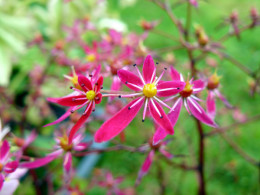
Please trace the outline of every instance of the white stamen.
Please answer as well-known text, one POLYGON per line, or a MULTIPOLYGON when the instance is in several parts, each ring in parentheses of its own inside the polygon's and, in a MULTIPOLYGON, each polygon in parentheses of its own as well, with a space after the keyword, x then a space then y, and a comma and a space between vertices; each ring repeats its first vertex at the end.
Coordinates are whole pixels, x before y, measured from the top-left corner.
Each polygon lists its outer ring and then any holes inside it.
POLYGON ((141 90, 143 90, 143 88, 137 85, 127 82, 124 84, 129 85, 130 85, 137 88, 141 90))
POLYGON ((143 114, 143 120, 142 121, 144 122, 147 110, 148 104, 148 98, 146 98, 145 103, 143 114))
POLYGON ((180 74, 180 80, 184 82, 184 79, 182 74, 180 74))
POLYGON ((138 73, 140 78, 145 86, 145 84, 146 84, 142 75, 139 70, 137 66, 135 64, 134 68, 135 67, 138 73))
POLYGON ((171 109, 169 113, 173 111, 174 111, 174 110, 179 102, 180 100, 181 102, 181 97, 177 99, 177 100, 171 109))
POLYGON ((82 91, 76 88, 72 87, 71 89, 80 93, 83 95, 84 95, 86 94, 82 91))
POLYGON ((172 108, 169 106, 164 102, 155 96, 153 98, 155 99, 164 106, 170 109, 172 108))
POLYGON ((201 113, 202 113, 202 112, 197 105, 193 102, 192 98, 189 98, 189 100, 196 109, 201 113))
POLYGON ((135 106, 146 97, 143 97, 141 98, 132 105, 128 108, 130 109, 133 108, 135 106))
POLYGON ((70 80, 74 78, 67 75, 63 75, 64 77, 70 80))
POLYGON ((163 71, 157 80, 156 80, 155 84, 156 86, 161 79, 165 72, 165 68, 163 71))
POLYGON ((177 88, 163 88, 165 89, 160 89, 156 91, 158 92, 167 91, 172 90, 179 89, 177 88))
POLYGON ((151 84, 155 76, 156 72, 156 68, 155 68, 151 78, 151 80, 150 82, 151 84))
POLYGON ((204 88, 194 88, 193 91, 196 92, 202 90, 204 88))
POLYGON ((187 102, 186 98, 185 100, 184 98, 184 105, 186 109, 189 114, 190 116, 191 114, 188 107, 187 102))
POLYGON ((152 102, 152 103, 156 111, 160 117, 161 119, 162 116, 160 112, 156 106, 152 99, 149 100, 152 102))
POLYGON ((198 101, 204 101, 199 98, 193 95, 191 95, 192 98, 198 101))
POLYGON ((90 102, 89 100, 87 101, 83 104, 78 107, 74 110, 71 110, 72 113, 77 110, 83 107, 90 102))
POLYGON ((87 98, 76 98, 73 100, 71 101, 77 101, 80 100, 78 101, 83 100, 87 100, 87 98))
POLYGON ((178 94, 175 95, 164 100, 166 102, 171 100, 174 99, 180 95, 178 94))
POLYGON ((91 101, 91 102, 88 106, 83 114, 84 115, 87 113, 90 108, 93 102, 94 104, 94 101, 93 101, 91 101))
POLYGON ((143 93, 134 93, 134 94, 120 95, 119 97, 125 98, 138 96, 141 95, 143 95, 143 93))

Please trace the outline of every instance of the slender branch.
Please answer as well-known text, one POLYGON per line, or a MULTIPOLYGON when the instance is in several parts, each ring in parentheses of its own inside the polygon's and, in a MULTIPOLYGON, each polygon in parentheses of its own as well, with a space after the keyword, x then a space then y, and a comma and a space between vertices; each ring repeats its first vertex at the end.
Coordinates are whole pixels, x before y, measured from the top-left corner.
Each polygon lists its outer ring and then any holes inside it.
POLYGON ((159 163, 158 161, 157 163, 157 178, 160 188, 160 193, 158 194, 162 195, 166 194, 166 188, 165 181, 163 173, 163 170, 160 164, 159 163))

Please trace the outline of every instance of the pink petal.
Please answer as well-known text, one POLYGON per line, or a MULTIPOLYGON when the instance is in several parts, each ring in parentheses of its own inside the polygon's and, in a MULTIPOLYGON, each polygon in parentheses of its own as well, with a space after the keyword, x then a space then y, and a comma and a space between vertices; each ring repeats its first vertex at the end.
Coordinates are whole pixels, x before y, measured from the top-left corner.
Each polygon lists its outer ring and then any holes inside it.
MULTIPOLYGON (((174 127, 177 121, 178 120, 182 105, 182 100, 181 98, 176 101, 174 106, 174 110, 168 114, 168 118, 169 118, 172 125, 174 127)), ((156 145, 157 144, 168 135, 166 131, 161 127, 159 127, 156 131, 153 138, 153 145, 156 145)))
POLYGON ((152 83, 155 78, 155 72, 156 70, 155 65, 153 59, 151 55, 148 55, 145 59, 143 67, 143 75, 145 83, 152 83))
POLYGON ((70 172, 72 165, 72 154, 69 152, 67 152, 64 157, 64 159, 63 166, 67 173, 70 172))
POLYGON ((22 147, 25 148, 28 146, 36 139, 37 135, 36 131, 34 129, 26 139, 25 141, 25 145, 22 147))
POLYGON ((217 127, 217 124, 206 114, 204 110, 196 101, 197 100, 195 100, 190 97, 188 98, 187 99, 187 103, 190 110, 194 117, 198 119, 200 121, 208 125, 213 127, 217 127))
POLYGON ((181 80, 180 75, 176 69, 172 67, 170 69, 170 73, 172 80, 176 80, 180 81, 181 80))
POLYGON ((214 119, 216 114, 216 109, 215 100, 214 93, 211 91, 208 92, 207 103, 207 111, 209 115, 212 119, 214 119))
POLYGON ((95 141, 98 142, 102 142, 107 141, 113 138, 118 135, 121 131, 127 127, 128 125, 133 119, 137 114, 142 106, 144 102, 144 99, 143 99, 133 107, 129 110, 130 105, 131 106, 141 98, 137 98, 131 102, 123 108, 116 114, 111 118, 104 123, 96 133, 95 136, 95 141))
POLYGON ((57 158, 62 154, 63 150, 59 150, 57 151, 56 151, 50 154, 45 157, 41 158, 38 158, 31 162, 24 162, 20 163, 20 166, 19 167, 23 168, 27 168, 32 169, 37 168, 43 166, 44 166, 52 161, 57 158))
POLYGON ((120 71, 119 69, 117 73, 121 81, 122 82, 129 88, 135 91, 140 91, 140 88, 133 86, 129 84, 126 83, 130 83, 141 87, 143 86, 142 80, 134 74, 129 71, 121 69, 120 71))
POLYGON ((91 102, 87 107, 85 112, 77 122, 72 128, 69 135, 69 143, 72 143, 74 136, 79 129, 85 122, 89 117, 92 111, 93 106, 93 102, 91 102))
POLYGON ((73 147, 75 148, 72 148, 76 151, 81 151, 87 149, 92 143, 93 142, 90 142, 86 143, 80 143, 73 147))
POLYGON ((144 162, 138 174, 138 177, 136 181, 136 185, 138 185, 140 182, 143 176, 148 172, 150 168, 154 157, 155 151, 153 150, 151 150, 144 162))
POLYGON ((4 167, 4 171, 7 173, 11 173, 14 172, 17 168, 19 164, 18 161, 10 161, 12 162, 8 162, 4 167))
POLYGON ((193 92, 194 94, 199 92, 203 90, 205 87, 205 83, 201 80, 196 80, 192 82, 193 87, 194 91, 193 92))
POLYGON ((92 88, 92 84, 90 80, 84 76, 80 75, 78 77, 78 82, 82 89, 83 90, 86 92, 89 90, 90 90, 94 89, 92 88))
POLYGON ((157 93, 158 96, 163 97, 171 96, 176 94, 182 91, 186 84, 184 83, 186 82, 176 81, 163 81, 165 82, 160 82, 157 87, 158 92, 157 93), (160 91, 158 90, 162 90, 164 89, 170 89, 172 90, 160 91), (172 88, 174 89, 171 89, 172 88))
POLYGON ((10 145, 9 145, 8 141, 4 140, 1 146, 0 151, 0 160, 1 162, 5 162, 7 160, 9 153, 10 149, 10 145))
POLYGON ((45 127, 57 124, 64 120, 68 117, 70 116, 71 112, 71 110, 74 110, 77 106, 73 107, 71 107, 61 116, 55 121, 51 123, 45 125, 42 127, 45 127))
POLYGON ((0 172, 0 192, 1 192, 4 182, 4 177, 0 172))
POLYGON ((125 177, 118 177, 114 180, 116 181, 114 182, 118 184, 123 182, 124 178, 125 177))
POLYGON ((75 106, 80 105, 86 102, 87 100, 85 95, 76 95, 74 96, 68 96, 60 98, 47 98, 47 100, 51 102, 56 103, 63 106, 75 106), (79 98, 84 98, 84 100, 76 100, 79 98))
POLYGON ((233 107, 223 95, 217 90, 215 91, 221 101, 224 103, 226 107, 230 109, 233 108, 233 107))
POLYGON ((170 159, 174 157, 174 155, 165 150, 161 148, 159 150, 161 154, 163 154, 165 157, 170 159))
POLYGON ((99 92, 103 84, 103 78, 104 77, 100 76, 95 84, 95 91, 98 92, 99 92))
MULTIPOLYGON (((118 90, 122 87, 122 83, 118 76, 114 76, 113 79, 111 86, 111 90, 114 91, 120 91, 118 90)), ((116 97, 109 97, 109 101, 111 101, 116 97)))
POLYGON ((165 113, 163 109, 162 108, 159 103, 156 102, 158 101, 151 100, 150 100, 148 104, 150 112, 152 116, 158 125, 159 125, 169 134, 173 134, 174 132, 173 127, 168 117, 165 113), (160 112, 161 116, 158 113, 156 110, 156 109, 152 103, 152 101, 153 101, 155 105, 159 111, 160 112), (163 117, 162 118, 160 117, 162 116, 163 117))

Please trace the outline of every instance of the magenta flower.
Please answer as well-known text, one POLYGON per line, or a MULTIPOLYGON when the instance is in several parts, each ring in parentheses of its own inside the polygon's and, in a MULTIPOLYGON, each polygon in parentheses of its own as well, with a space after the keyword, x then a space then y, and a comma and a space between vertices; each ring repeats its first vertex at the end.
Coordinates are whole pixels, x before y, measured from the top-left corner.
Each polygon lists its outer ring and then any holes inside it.
POLYGON ((215 100, 217 96, 224 104, 227 108, 232 108, 232 106, 227 100, 220 92, 218 88, 219 88, 219 81, 221 77, 218 76, 215 71, 215 73, 211 76, 209 78, 207 84, 208 93, 207 102, 207 111, 209 115, 212 119, 214 119, 216 114, 216 105, 215 100))
POLYGON ((12 161, 10 159, 10 147, 9 143, 5 140, 1 143, 0 150, 0 193, 5 181, 5 179, 9 174, 14 172, 17 168, 19 163, 16 160, 12 161))
POLYGON ((195 7, 198 7, 198 3, 197 0, 189 0, 189 3, 195 7))
POLYGON ((165 71, 157 78, 156 75, 156 68, 153 59, 149 54, 144 61, 143 70, 143 75, 140 73, 138 68, 134 65, 139 75, 139 77, 129 71, 125 70, 119 70, 118 75, 121 81, 129 88, 135 91, 135 93, 126 95, 121 95, 118 97, 137 97, 127 105, 114 116, 103 124, 100 128, 95 135, 95 141, 100 142, 107 141, 113 138, 121 132, 133 119, 137 114, 141 108, 144 103, 143 119, 142 121, 144 122, 146 115, 147 109, 149 108, 150 113, 153 118, 157 124, 163 128, 169 135, 174 133, 173 127, 168 117, 165 113, 161 105, 170 108, 168 105, 157 97, 165 97, 174 95, 180 92, 184 87, 185 83, 180 81, 160 81, 165 71))
POLYGON ((55 151, 42 158, 38 158, 33 161, 29 162, 24 162, 20 163, 20 167, 23 168, 27 168, 32 169, 40 167, 45 165, 62 156, 63 156, 63 166, 66 173, 69 173, 72 167, 72 152, 77 151, 81 151, 86 149, 92 144, 89 142, 81 142, 85 136, 81 133, 77 133, 73 138, 71 143, 69 143, 69 139, 67 135, 68 134, 57 134, 56 139, 55 137, 56 144, 54 147, 55 151))
POLYGON ((122 195, 124 194, 123 191, 120 190, 118 186, 123 181, 123 177, 114 178, 111 172, 107 171, 105 174, 105 180, 103 181, 99 181, 98 184, 99 186, 107 189, 107 195, 111 195, 113 194, 118 195, 122 195))
MULTIPOLYGON (((174 96, 167 99, 168 100, 175 99, 175 102, 168 115, 169 118, 173 126, 175 125, 178 119, 182 105, 184 104, 185 107, 189 114, 191 114, 200 121, 208 125, 213 127, 217 127, 217 125, 206 113, 203 108, 199 105, 197 101, 201 101, 200 99, 195 96, 195 94, 196 94, 204 89, 204 82, 201 80, 197 80, 193 81, 193 79, 186 81, 186 84, 183 90, 178 94, 174 96)), ((154 136, 154 144, 158 143, 158 142, 164 138, 167 134, 163 128, 159 127, 156 132, 154 136)), ((173 80, 182 81, 184 81, 183 76, 176 71, 172 66, 171 68, 171 76, 173 80)))
POLYGON ((155 145, 153 145, 153 141, 151 139, 149 143, 151 150, 148 154, 138 174, 138 177, 136 181, 136 185, 139 185, 143 176, 147 174, 150 169, 151 166, 154 158, 154 155, 157 153, 155 152, 159 152, 165 157, 170 159, 174 157, 175 156, 164 149, 166 149, 166 145, 169 143, 169 139, 168 141, 161 142, 155 145))
MULTIPOLYGON (((102 99, 102 95, 100 92, 100 90, 103 84, 103 78, 101 75, 97 80, 96 78, 98 77, 91 76, 89 80, 86 76, 79 75, 81 76, 78 76, 78 81, 79 85, 81 88, 81 90, 73 87, 70 88, 74 90, 74 93, 71 94, 67 96, 60 98, 48 98, 48 101, 59 104, 59 105, 66 106, 70 107, 68 111, 61 117, 57 120, 59 122, 63 120, 69 116, 69 113, 72 113, 77 110, 85 106, 86 106, 86 108, 82 116, 81 117, 73 127, 70 132, 69 138, 69 142, 70 144, 72 140, 74 135, 77 131, 84 123, 88 118, 90 116, 91 112, 95 110, 95 104, 99 104, 100 103, 102 99)), ((54 123, 48 124, 49 125, 56 124, 57 122, 56 120, 54 123)))

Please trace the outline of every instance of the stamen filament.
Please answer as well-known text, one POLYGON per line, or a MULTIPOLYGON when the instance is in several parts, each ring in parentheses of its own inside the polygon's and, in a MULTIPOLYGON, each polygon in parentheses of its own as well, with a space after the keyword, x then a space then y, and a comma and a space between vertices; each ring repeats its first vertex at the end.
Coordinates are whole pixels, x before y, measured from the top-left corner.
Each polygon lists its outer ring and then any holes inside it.
POLYGON ((146 115, 148 104, 148 98, 146 98, 145 103, 144 109, 143 112, 143 118, 142 122, 144 122, 146 115))
POLYGON ((120 95, 119 97, 125 98, 139 96, 137 95, 142 95, 144 93, 136 93, 132 94, 120 95))
POLYGON ((166 88, 164 89, 160 89, 156 91, 158 92, 167 91, 176 89, 180 89, 178 88, 166 88))
POLYGON ((154 98, 160 103, 164 106, 170 109, 172 108, 169 106, 164 102, 155 96, 152 98, 154 98))
POLYGON ((129 85, 130 85, 137 88, 141 90, 143 90, 143 88, 137 85, 127 82, 124 84, 129 85))
POLYGON ((155 84, 156 86, 161 79, 165 72, 165 68, 163 71, 157 80, 156 80, 155 84))
POLYGON ((73 101, 86 100, 88 99, 86 98, 75 98, 73 101))
POLYGON ((102 97, 117 97, 121 95, 118 94, 102 94, 102 97))
POLYGON ((129 110, 135 106, 146 97, 142 97, 127 109, 129 109, 129 110))
POLYGON ((192 98, 189 98, 189 100, 196 109, 201 113, 202 113, 202 112, 197 105, 193 102, 192 98))
POLYGON ((67 75, 63 75, 64 77, 70 80, 74 77, 72 77, 67 75))
POLYGON ((71 114, 72 113, 77 110, 83 107, 90 102, 89 100, 87 101, 78 107, 74 110, 71 110, 71 114))
POLYGON ((155 69, 152 75, 150 83, 152 83, 153 80, 156 74, 156 69, 155 69))
POLYGON ((136 69, 138 73, 140 78, 145 86, 145 84, 146 84, 143 77, 138 68, 136 65, 136 63, 134 66, 136 69))
POLYGON ((162 116, 160 112, 156 106, 152 99, 149 100, 152 102, 152 103, 156 111, 160 117, 161 119, 162 117, 162 116))
POLYGON ((179 102, 180 100, 181 102, 181 98, 178 98, 177 100, 171 109, 169 113, 173 111, 174 111, 174 110, 179 102))
POLYGON ((83 114, 84 115, 87 113, 91 106, 94 101, 91 101, 91 102, 87 107, 83 114))
POLYGON ((185 100, 184 98, 184 105, 189 115, 191 115, 191 114, 188 107, 187 102, 186 98, 185 100))
POLYGON ((82 91, 76 88, 72 87, 70 87, 71 89, 80 93, 83 95, 84 95, 86 94, 82 91))
POLYGON ((178 94, 175 95, 164 100, 166 102, 171 100, 174 99, 180 95, 178 94))
POLYGON ((198 101, 204 101, 199 98, 193 95, 191 95, 192 98, 198 101))

